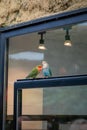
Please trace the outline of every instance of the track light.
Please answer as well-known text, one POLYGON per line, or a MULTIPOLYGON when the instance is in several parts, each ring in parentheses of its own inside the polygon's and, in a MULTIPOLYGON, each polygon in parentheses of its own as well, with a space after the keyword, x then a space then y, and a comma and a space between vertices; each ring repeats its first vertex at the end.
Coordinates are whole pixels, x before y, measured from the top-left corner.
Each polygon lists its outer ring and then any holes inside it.
POLYGON ((40 37, 38 49, 45 50, 47 49, 44 44, 43 34, 47 33, 45 32, 39 32, 41 33, 37 33, 42 37, 40 37))
POLYGON ((69 30, 70 29, 66 29, 66 32, 64 45, 66 46, 70 46, 71 48, 72 44, 70 39, 69 30))

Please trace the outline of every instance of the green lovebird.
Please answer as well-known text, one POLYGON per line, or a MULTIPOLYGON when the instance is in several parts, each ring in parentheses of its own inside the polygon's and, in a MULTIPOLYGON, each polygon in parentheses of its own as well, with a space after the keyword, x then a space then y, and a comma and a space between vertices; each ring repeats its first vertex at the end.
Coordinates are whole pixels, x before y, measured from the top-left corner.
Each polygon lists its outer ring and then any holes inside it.
POLYGON ((41 72, 42 68, 42 66, 41 65, 37 65, 36 67, 32 69, 28 76, 27 75, 26 79, 31 78, 33 79, 37 77, 37 75, 41 72))

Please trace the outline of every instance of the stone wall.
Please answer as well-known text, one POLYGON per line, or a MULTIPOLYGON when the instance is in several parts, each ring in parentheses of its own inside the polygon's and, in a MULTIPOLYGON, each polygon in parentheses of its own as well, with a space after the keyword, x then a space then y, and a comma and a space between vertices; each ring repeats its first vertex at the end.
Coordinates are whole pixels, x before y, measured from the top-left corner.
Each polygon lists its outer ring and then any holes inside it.
POLYGON ((64 11, 67 11, 81 8, 86 7, 87 7, 87 0, 0 0, 0 26, 2 27, 12 25, 19 23, 24 22, 38 18, 50 15, 56 13, 60 13, 64 11))

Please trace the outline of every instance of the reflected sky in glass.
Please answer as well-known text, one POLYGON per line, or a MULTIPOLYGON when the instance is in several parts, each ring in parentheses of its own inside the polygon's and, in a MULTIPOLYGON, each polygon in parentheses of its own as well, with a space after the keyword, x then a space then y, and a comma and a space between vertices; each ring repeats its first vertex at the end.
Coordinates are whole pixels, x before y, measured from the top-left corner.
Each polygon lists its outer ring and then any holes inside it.
POLYGON ((10 54, 9 57, 10 59, 21 60, 43 60, 44 58, 44 54, 43 53, 35 52, 21 52, 14 54, 10 54))

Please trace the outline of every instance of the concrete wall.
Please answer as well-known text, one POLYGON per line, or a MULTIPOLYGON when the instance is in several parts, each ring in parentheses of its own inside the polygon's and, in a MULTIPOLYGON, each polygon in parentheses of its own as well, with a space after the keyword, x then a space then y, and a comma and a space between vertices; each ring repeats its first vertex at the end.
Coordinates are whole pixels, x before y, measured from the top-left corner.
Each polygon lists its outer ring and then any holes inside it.
POLYGON ((16 24, 23 22, 24 22, 34 19, 49 15, 51 15, 55 13, 61 13, 61 12, 73 10, 81 8, 87 7, 87 0, 0 0, 0 27, 10 26, 16 24))

